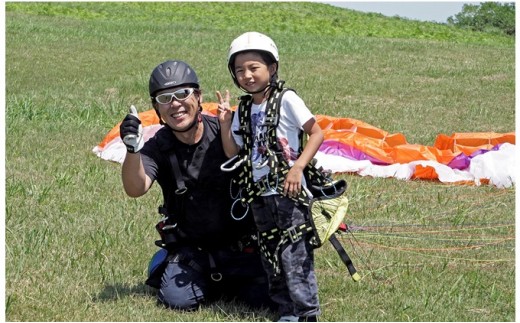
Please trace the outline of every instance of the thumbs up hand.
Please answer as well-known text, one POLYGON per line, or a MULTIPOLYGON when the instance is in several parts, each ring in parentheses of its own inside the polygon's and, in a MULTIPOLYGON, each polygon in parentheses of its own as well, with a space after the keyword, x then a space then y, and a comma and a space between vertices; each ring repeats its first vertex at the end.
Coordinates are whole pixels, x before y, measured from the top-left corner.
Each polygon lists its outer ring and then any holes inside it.
POLYGON ((138 116, 137 110, 133 104, 129 110, 129 112, 125 118, 122 122, 120 126, 120 136, 127 148, 127 151, 131 153, 136 153, 140 151, 144 144, 143 135, 143 130, 141 122, 138 116))

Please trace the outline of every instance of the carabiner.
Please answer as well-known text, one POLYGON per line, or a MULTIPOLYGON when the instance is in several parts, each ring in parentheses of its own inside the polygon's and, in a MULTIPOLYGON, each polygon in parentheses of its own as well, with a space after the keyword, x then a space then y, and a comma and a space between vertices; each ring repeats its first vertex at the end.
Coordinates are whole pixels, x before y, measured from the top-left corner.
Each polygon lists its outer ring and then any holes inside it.
POLYGON ((260 169, 264 167, 268 164, 269 160, 269 158, 266 158, 265 161, 262 162, 262 163, 255 166, 256 169, 260 169))
POLYGON ((236 154, 235 156, 231 158, 222 164, 221 165, 220 169, 225 172, 230 172, 236 169, 237 168, 246 160, 247 156, 242 159, 240 159, 232 166, 228 168, 227 166, 232 163, 235 159, 239 158, 238 154, 237 156, 236 154))

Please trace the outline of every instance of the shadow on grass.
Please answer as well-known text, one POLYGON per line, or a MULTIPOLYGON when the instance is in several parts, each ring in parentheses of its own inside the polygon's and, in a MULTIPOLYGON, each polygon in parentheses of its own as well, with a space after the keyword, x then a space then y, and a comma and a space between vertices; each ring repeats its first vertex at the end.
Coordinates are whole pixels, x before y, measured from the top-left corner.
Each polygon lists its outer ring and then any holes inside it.
MULTIPOLYGON (((226 321, 273 321, 275 314, 271 309, 267 308, 254 309, 240 302, 228 299, 212 300, 203 306, 204 309, 215 313, 217 317, 221 317, 226 319, 226 321)), ((98 302, 108 302, 118 300, 122 298, 134 295, 139 296, 156 299, 157 290, 143 283, 131 286, 125 284, 105 285, 104 289, 99 294, 93 298, 93 301, 98 302)), ((167 309, 164 305, 157 301, 157 306, 167 309)))
POLYGON ((231 300, 218 300, 220 301, 212 302, 204 306, 204 308, 215 313, 215 318, 219 318, 219 321, 234 322, 275 322, 277 317, 275 312, 265 307, 261 308, 252 308, 242 303, 231 300))
POLYGON ((156 295, 156 290, 150 287, 143 283, 132 286, 124 285, 126 284, 106 285, 104 288, 93 300, 97 302, 103 302, 117 300, 121 298, 126 297, 132 295, 136 295, 149 297, 154 298, 156 295))

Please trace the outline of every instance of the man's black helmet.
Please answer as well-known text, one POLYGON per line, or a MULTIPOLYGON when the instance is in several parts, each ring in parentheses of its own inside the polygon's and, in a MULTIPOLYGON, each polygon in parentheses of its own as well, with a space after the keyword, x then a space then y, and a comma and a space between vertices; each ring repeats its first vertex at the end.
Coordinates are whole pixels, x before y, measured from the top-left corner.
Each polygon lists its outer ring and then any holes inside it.
POLYGON ((167 61, 157 66, 153 71, 150 77, 149 84, 149 92, 151 97, 154 97, 157 92, 166 89, 183 85, 188 85, 199 89, 199 83, 198 78, 194 70, 186 63, 182 61, 174 60, 172 61, 167 61))

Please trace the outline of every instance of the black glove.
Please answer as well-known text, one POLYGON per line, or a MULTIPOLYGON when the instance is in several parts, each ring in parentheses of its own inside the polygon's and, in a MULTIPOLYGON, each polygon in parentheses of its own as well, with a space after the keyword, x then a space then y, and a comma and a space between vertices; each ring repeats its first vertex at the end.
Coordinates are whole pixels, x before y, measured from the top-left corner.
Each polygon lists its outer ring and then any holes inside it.
POLYGON ((140 151, 144 144, 143 135, 143 130, 140 119, 139 119, 136 108, 132 105, 129 112, 125 118, 122 122, 120 126, 120 136, 123 142, 126 146, 128 152, 132 153, 136 153, 140 151))

